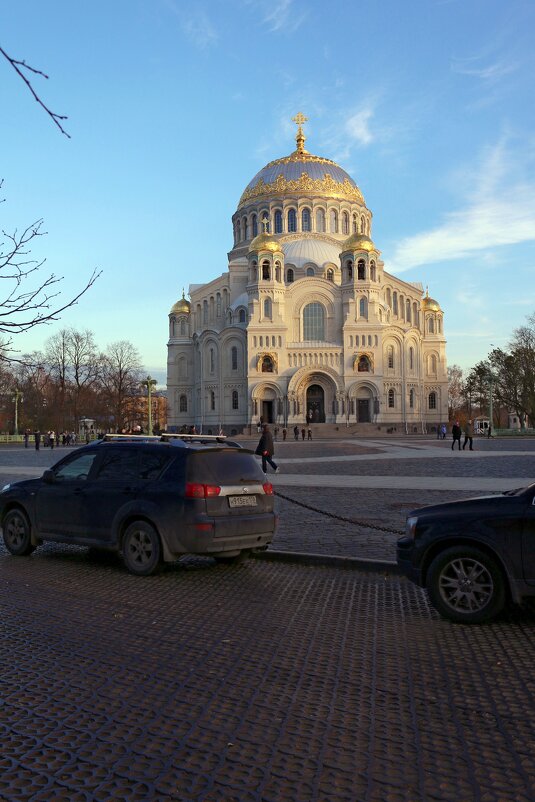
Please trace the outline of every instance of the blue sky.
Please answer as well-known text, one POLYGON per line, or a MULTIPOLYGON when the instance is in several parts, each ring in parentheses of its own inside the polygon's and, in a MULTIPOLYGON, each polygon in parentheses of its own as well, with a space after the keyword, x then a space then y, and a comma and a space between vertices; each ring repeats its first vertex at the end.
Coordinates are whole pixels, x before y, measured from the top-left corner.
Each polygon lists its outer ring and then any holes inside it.
POLYGON ((529 0, 362 0, 357 3, 292 0, 212 0, 193 2, 174 0, 4 0, 0 6, 0 44, 10 55, 46 72, 50 80, 33 78, 35 88, 53 112, 69 115, 64 124, 72 139, 63 136, 33 99, 7 62, 0 61, 3 118, 0 129, 1 176, 4 180, 0 227, 10 232, 43 217, 46 232, 32 256, 47 259, 43 269, 63 277, 62 299, 75 294, 96 267, 104 272, 92 290, 56 324, 19 337, 15 345, 23 352, 39 348, 64 325, 93 330, 99 347, 126 338, 139 349, 146 369, 165 383, 167 313, 189 283, 205 282, 225 272, 232 241, 231 216, 247 183, 263 165, 295 148, 293 116, 300 110, 308 116, 306 146, 312 153, 334 159, 354 177, 374 215, 372 234, 388 271, 426 285, 445 311, 449 362, 468 368, 486 356, 492 345, 505 346, 512 333, 535 309, 534 269, 535 265, 535 2, 529 0))

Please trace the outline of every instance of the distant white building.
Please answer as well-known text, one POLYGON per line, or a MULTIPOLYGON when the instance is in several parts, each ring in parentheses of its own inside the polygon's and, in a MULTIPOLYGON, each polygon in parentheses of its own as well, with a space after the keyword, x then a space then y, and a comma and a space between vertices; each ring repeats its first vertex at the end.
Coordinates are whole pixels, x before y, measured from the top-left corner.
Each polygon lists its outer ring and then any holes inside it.
POLYGON ((443 313, 438 303, 423 292, 422 284, 404 281, 385 271, 380 252, 371 238, 372 214, 354 180, 333 161, 310 154, 304 149, 303 116, 298 114, 297 150, 266 165, 245 188, 233 217, 234 245, 228 256, 228 270, 208 283, 189 285, 190 302, 183 296, 169 313, 168 370, 168 429, 174 430, 195 424, 198 428, 236 432, 260 419, 286 427, 306 422, 394 427, 399 431, 425 431, 448 419, 448 394, 443 313))

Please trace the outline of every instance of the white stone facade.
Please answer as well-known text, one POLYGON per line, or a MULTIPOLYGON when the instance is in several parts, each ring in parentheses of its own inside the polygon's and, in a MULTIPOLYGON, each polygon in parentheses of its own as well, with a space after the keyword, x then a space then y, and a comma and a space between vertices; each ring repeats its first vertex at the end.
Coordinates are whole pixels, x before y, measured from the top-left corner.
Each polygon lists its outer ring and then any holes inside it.
POLYGON ((291 428, 306 422, 345 425, 368 424, 368 428, 409 432, 430 431, 447 418, 448 396, 443 313, 438 303, 422 293, 422 284, 406 282, 386 272, 379 251, 370 238, 372 217, 355 182, 336 163, 306 153, 301 128, 297 151, 264 167, 246 188, 233 219, 234 246, 228 255, 228 271, 205 285, 189 285, 190 303, 183 298, 174 305, 169 316, 168 367, 168 429, 177 430, 194 425, 204 432, 236 433, 260 420, 291 428))

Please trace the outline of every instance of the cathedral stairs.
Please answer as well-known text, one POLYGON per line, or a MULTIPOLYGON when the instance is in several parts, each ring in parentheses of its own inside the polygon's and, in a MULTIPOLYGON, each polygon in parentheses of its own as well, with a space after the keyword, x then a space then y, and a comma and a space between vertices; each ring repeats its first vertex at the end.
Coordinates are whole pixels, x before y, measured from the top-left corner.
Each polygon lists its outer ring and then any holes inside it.
MULTIPOLYGON (((313 440, 330 439, 340 439, 391 436, 399 436, 406 435, 402 424, 393 425, 370 423, 350 423, 348 427, 344 424, 314 423, 310 425, 313 440)), ((243 428, 242 435, 248 437, 252 437, 258 434, 256 425, 243 428)), ((282 441, 282 424, 269 424, 272 432, 277 425, 279 429, 277 439, 282 441)), ((294 440, 293 430, 294 425, 288 425, 287 440, 294 440)), ((304 424, 299 424, 299 439, 301 440, 301 430, 304 424)))

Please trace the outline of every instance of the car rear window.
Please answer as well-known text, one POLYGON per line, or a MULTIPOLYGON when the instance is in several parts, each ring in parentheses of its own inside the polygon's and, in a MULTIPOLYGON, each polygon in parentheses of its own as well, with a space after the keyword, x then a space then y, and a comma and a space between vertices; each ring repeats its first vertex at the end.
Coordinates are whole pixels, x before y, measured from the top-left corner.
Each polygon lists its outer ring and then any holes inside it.
POLYGON ((252 454, 236 450, 222 450, 220 451, 206 451, 190 455, 187 468, 187 481, 209 484, 228 485, 264 482, 266 477, 252 454))

